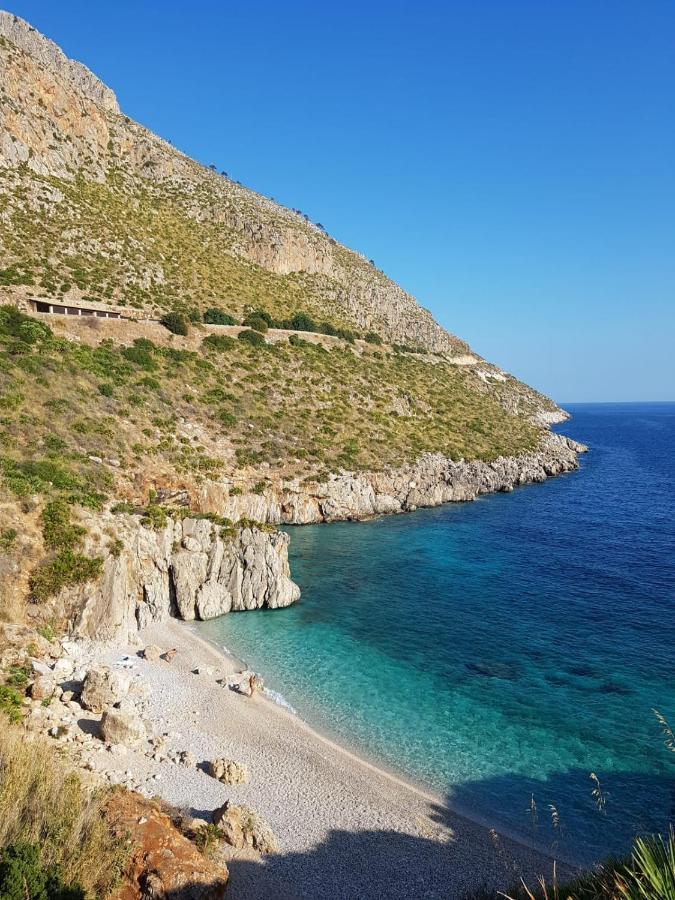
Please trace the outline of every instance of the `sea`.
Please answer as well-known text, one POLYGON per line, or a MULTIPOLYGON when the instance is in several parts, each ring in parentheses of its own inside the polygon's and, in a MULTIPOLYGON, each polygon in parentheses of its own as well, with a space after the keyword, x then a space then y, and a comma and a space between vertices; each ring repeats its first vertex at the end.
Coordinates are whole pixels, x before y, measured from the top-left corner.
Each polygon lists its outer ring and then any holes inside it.
POLYGON ((506 493, 365 522, 289 527, 291 572, 303 591, 300 602, 285 610, 233 614, 198 625, 201 634, 234 653, 261 674, 276 696, 316 729, 386 769, 441 796, 453 809, 582 864, 628 850, 634 835, 662 831, 675 819, 675 753, 668 748, 664 720, 675 729, 675 403, 568 404, 572 418, 556 429, 590 446, 578 471, 506 493))

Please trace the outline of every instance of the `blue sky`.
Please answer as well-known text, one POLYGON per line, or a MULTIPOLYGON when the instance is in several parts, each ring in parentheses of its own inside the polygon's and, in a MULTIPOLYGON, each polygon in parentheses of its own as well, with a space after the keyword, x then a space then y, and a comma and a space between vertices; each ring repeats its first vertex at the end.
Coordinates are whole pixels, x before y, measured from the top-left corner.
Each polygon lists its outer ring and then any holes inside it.
POLYGON ((366 254, 478 352, 561 401, 675 399, 675 4, 670 0, 465 0, 461 2, 253 2, 39 2, 16 0, 10 7, 91 68, 116 91, 123 110, 205 164, 214 164, 250 187, 309 214, 338 239, 366 254))

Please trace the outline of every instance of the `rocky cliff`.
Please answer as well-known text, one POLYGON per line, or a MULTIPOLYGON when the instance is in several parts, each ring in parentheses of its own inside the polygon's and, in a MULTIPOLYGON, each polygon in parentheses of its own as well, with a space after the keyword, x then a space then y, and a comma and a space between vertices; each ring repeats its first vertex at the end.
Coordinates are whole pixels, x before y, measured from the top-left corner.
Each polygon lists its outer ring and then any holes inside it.
POLYGON ((138 629, 171 616, 185 620, 208 619, 233 611, 286 607, 299 598, 301 592, 290 578, 287 549, 289 540, 287 534, 246 527, 235 530, 233 534, 222 535, 219 527, 207 519, 169 519, 164 527, 156 530, 143 526, 137 516, 111 514, 88 518, 88 548, 94 554, 104 533, 113 533, 118 544, 116 554, 107 556, 101 579, 95 584, 71 593, 70 606, 80 610, 75 626, 75 634, 100 640, 133 640, 138 629))
POLYGON ((512 457, 501 457, 491 462, 475 461, 454 461, 441 454, 424 454, 413 464, 379 472, 341 473, 323 482, 281 481, 273 484, 263 494, 243 491, 232 494, 230 485, 215 481, 206 482, 196 489, 192 500, 198 507, 234 518, 247 517, 275 524, 304 524, 345 520, 363 520, 378 515, 396 513, 453 502, 474 500, 480 494, 511 491, 516 486, 543 481, 547 478, 578 469, 578 454, 586 452, 585 446, 562 435, 546 432, 537 450, 512 457))

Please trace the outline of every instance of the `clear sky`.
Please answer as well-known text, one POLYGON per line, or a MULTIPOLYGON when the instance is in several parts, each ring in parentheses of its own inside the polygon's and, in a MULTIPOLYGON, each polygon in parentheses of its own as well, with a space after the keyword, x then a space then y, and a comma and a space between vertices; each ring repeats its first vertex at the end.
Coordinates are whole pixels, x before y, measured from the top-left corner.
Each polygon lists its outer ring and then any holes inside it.
POLYGON ((201 161, 290 206, 300 208, 340 240, 367 255, 477 351, 560 401, 675 399, 675 4, 670 0, 453 0, 432 2, 291 0, 156 2, 61 0, 16 0, 8 7, 59 43, 67 54, 84 62, 115 90, 124 111, 201 161))

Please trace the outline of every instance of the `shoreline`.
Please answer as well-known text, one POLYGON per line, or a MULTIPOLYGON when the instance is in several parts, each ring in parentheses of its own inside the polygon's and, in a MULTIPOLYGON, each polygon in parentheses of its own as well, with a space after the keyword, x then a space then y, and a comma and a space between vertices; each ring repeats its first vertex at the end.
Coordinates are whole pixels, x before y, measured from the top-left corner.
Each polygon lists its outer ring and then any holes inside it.
MULTIPOLYGON (((246 804, 268 822, 280 843, 280 853, 263 855, 227 848, 226 860, 231 876, 230 896, 239 900, 311 900, 358 897, 362 900, 406 900, 411 896, 457 900, 486 885, 506 891, 523 877, 531 882, 539 875, 550 876, 554 860, 549 851, 449 807, 441 797, 373 763, 313 729, 298 716, 268 697, 249 698, 227 688, 241 668, 238 659, 199 635, 188 624, 174 619, 142 631, 143 642, 177 650, 174 660, 150 662, 138 655, 138 645, 82 645, 88 666, 107 665, 131 675, 130 693, 152 736, 162 736, 168 748, 159 755, 145 747, 89 746, 82 763, 107 780, 164 800, 206 821, 225 800, 246 804), (250 775, 246 784, 227 787, 203 772, 204 762, 223 756, 245 765, 250 775), (193 757, 190 765, 177 761, 186 752, 193 757)), ((559 860, 559 874, 571 874, 578 866, 559 860)), ((80 721, 80 726, 92 730, 96 719, 80 721)))
MULTIPOLYGON (((548 859, 551 864, 555 861, 573 869, 582 868, 582 863, 558 853, 554 856, 546 847, 507 827, 496 826, 486 818, 449 802, 430 785, 388 768, 385 762, 371 758, 359 748, 352 748, 338 738, 329 736, 303 718, 301 713, 288 702, 282 692, 274 691, 284 702, 275 701, 266 687, 260 700, 288 716, 314 740, 326 745, 355 763, 370 770, 379 777, 385 778, 404 790, 413 792, 425 801, 446 807, 450 812, 481 828, 494 829, 502 836, 548 859)), ((217 658, 222 656, 231 664, 250 671, 245 661, 229 648, 224 648, 215 642, 198 634, 195 630, 196 623, 176 621, 179 627, 187 631, 195 642, 200 644, 217 658)))

